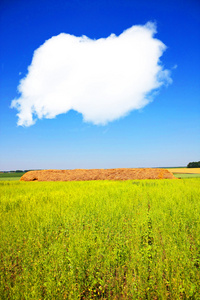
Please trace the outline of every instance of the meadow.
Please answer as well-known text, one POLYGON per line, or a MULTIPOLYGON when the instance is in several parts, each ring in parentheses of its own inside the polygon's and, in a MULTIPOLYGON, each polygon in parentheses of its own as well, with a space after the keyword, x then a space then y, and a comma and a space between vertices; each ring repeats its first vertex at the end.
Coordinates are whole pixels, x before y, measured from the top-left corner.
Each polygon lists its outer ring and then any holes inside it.
POLYGON ((3 181, 1 180, 5 181, 5 180, 7 181, 10 180, 8 181, 12 180, 10 181, 14 180, 18 180, 22 177, 21 176, 25 174, 25 172, 11 172, 7 173, 0 173, 0 181, 3 181))
POLYGON ((0 299, 132 299, 200 299, 200 178, 195 178, 176 180, 93 181, 79 182, 34 182, 0 181, 0 189, 0 299))

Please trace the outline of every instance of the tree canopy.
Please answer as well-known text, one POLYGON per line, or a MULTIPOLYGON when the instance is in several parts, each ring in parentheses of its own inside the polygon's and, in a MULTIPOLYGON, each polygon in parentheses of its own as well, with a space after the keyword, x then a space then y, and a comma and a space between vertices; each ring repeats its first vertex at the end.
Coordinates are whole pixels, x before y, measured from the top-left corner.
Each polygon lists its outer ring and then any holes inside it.
POLYGON ((188 163, 187 168, 200 168, 200 161, 196 162, 192 162, 188 163))

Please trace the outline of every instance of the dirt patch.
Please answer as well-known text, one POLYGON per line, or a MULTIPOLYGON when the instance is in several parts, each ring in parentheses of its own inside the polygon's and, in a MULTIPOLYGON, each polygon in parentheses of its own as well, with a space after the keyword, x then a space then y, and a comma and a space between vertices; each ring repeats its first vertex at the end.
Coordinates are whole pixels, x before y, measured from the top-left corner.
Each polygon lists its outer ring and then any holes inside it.
POLYGON ((30 171, 26 173, 21 177, 20 181, 79 181, 100 180, 123 180, 146 179, 176 179, 176 177, 169 171, 165 169, 158 169, 146 168, 138 169, 126 168, 120 168, 116 169, 85 169, 63 170, 50 170, 30 171))

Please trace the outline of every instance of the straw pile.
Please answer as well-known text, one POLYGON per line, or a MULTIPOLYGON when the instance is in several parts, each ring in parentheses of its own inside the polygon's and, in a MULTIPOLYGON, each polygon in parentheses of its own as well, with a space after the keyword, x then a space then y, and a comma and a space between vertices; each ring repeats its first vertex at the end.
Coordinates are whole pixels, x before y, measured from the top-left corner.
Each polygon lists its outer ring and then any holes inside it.
POLYGON ((117 169, 85 169, 63 170, 50 170, 30 171, 26 173, 21 177, 20 181, 79 181, 100 180, 123 180, 146 179, 175 179, 174 175, 166 169, 160 169, 144 168, 140 169, 124 168, 119 168, 117 169))

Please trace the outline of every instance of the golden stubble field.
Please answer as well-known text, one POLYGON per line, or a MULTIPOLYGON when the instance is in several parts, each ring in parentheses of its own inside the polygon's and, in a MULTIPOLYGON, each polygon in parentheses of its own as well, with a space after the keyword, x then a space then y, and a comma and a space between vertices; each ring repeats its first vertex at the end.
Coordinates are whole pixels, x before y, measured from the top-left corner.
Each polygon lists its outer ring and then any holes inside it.
POLYGON ((177 173, 190 174, 200 174, 200 168, 169 168, 166 170, 168 170, 173 173, 177 173))

